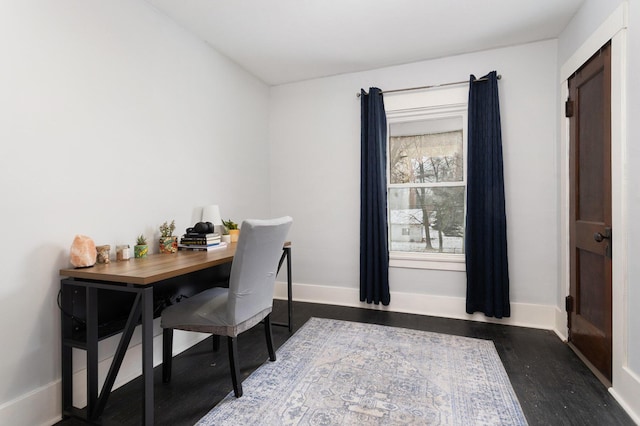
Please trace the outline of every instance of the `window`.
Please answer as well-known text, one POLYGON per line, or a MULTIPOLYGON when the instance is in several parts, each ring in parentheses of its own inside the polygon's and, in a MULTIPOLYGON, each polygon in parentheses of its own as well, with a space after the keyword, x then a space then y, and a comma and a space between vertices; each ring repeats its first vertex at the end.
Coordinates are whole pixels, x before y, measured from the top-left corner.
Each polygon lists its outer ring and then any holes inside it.
POLYGON ((388 166, 388 232, 390 255, 390 266, 454 270, 464 270, 464 230, 466 190, 466 103, 450 105, 428 105, 422 108, 411 108, 407 110, 387 110, 389 134, 387 150, 388 166))

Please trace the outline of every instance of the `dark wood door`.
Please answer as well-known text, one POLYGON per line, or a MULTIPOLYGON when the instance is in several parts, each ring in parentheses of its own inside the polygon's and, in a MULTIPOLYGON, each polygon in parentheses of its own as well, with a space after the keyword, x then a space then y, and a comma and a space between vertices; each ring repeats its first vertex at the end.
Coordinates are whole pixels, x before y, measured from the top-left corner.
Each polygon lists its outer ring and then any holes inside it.
POLYGON ((611 379, 612 335, 612 308, 611 285, 612 281, 611 242, 611 83, 610 44, 607 44, 576 72, 569 80, 569 99, 567 103, 567 114, 570 118, 570 262, 571 273, 570 294, 568 301, 569 342, 575 350, 610 383, 611 379))

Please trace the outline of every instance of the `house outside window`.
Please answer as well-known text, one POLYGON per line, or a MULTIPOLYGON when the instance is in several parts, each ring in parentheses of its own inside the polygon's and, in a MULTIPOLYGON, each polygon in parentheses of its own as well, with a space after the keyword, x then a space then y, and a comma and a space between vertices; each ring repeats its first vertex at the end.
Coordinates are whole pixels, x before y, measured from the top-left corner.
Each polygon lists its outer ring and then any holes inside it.
POLYGON ((390 256, 390 266, 464 271, 464 230, 466 191, 466 161, 467 105, 460 89, 452 89, 453 96, 448 102, 445 91, 439 91, 436 97, 422 94, 423 104, 417 103, 415 94, 405 109, 402 101, 396 97, 390 103, 385 96, 385 106, 389 103, 392 108, 387 108, 388 134, 387 154, 388 164, 387 174, 388 184, 388 232, 390 256))

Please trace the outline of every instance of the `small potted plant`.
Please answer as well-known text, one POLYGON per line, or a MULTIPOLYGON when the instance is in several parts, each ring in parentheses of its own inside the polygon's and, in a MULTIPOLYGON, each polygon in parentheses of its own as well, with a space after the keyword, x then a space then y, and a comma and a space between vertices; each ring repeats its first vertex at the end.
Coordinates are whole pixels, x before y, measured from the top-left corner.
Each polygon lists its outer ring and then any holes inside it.
POLYGON ((159 241, 159 247, 161 253, 169 254, 177 252, 177 236, 174 236, 173 233, 175 229, 175 219, 170 224, 166 221, 159 227, 161 235, 159 241))
POLYGON ((134 254, 135 258, 142 258, 147 256, 148 252, 148 247, 146 239, 144 235, 140 234, 137 238, 137 242, 135 246, 134 247, 134 254))
POLYGON ((238 224, 229 219, 230 220, 226 221, 223 220, 223 224, 230 236, 230 242, 237 242, 239 235, 240 230, 238 228, 238 224))
POLYGON ((231 241, 231 237, 227 228, 223 225, 221 228, 222 235, 221 236, 221 242, 230 243, 231 241))

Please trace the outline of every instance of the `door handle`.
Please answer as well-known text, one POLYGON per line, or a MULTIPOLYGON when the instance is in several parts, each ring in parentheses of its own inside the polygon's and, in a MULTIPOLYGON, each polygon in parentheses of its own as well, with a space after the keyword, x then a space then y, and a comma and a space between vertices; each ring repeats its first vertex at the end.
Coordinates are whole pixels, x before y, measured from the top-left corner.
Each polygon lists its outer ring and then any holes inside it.
POLYGON ((610 227, 605 227, 604 232, 604 234, 603 234, 599 232, 594 233, 593 237, 596 242, 601 242, 606 239, 610 240, 612 232, 610 227))
POLYGON ((599 243, 606 239, 606 240, 610 240, 609 241, 605 248, 605 254, 608 258, 612 259, 612 246, 611 242, 612 236, 612 231, 611 227, 605 227, 604 232, 604 234, 603 234, 599 232, 594 233, 593 237, 595 241, 599 243))
POLYGON ((607 236, 600 233, 601 232, 596 232, 593 237, 596 242, 601 242, 605 239, 609 239, 610 237, 607 236))

